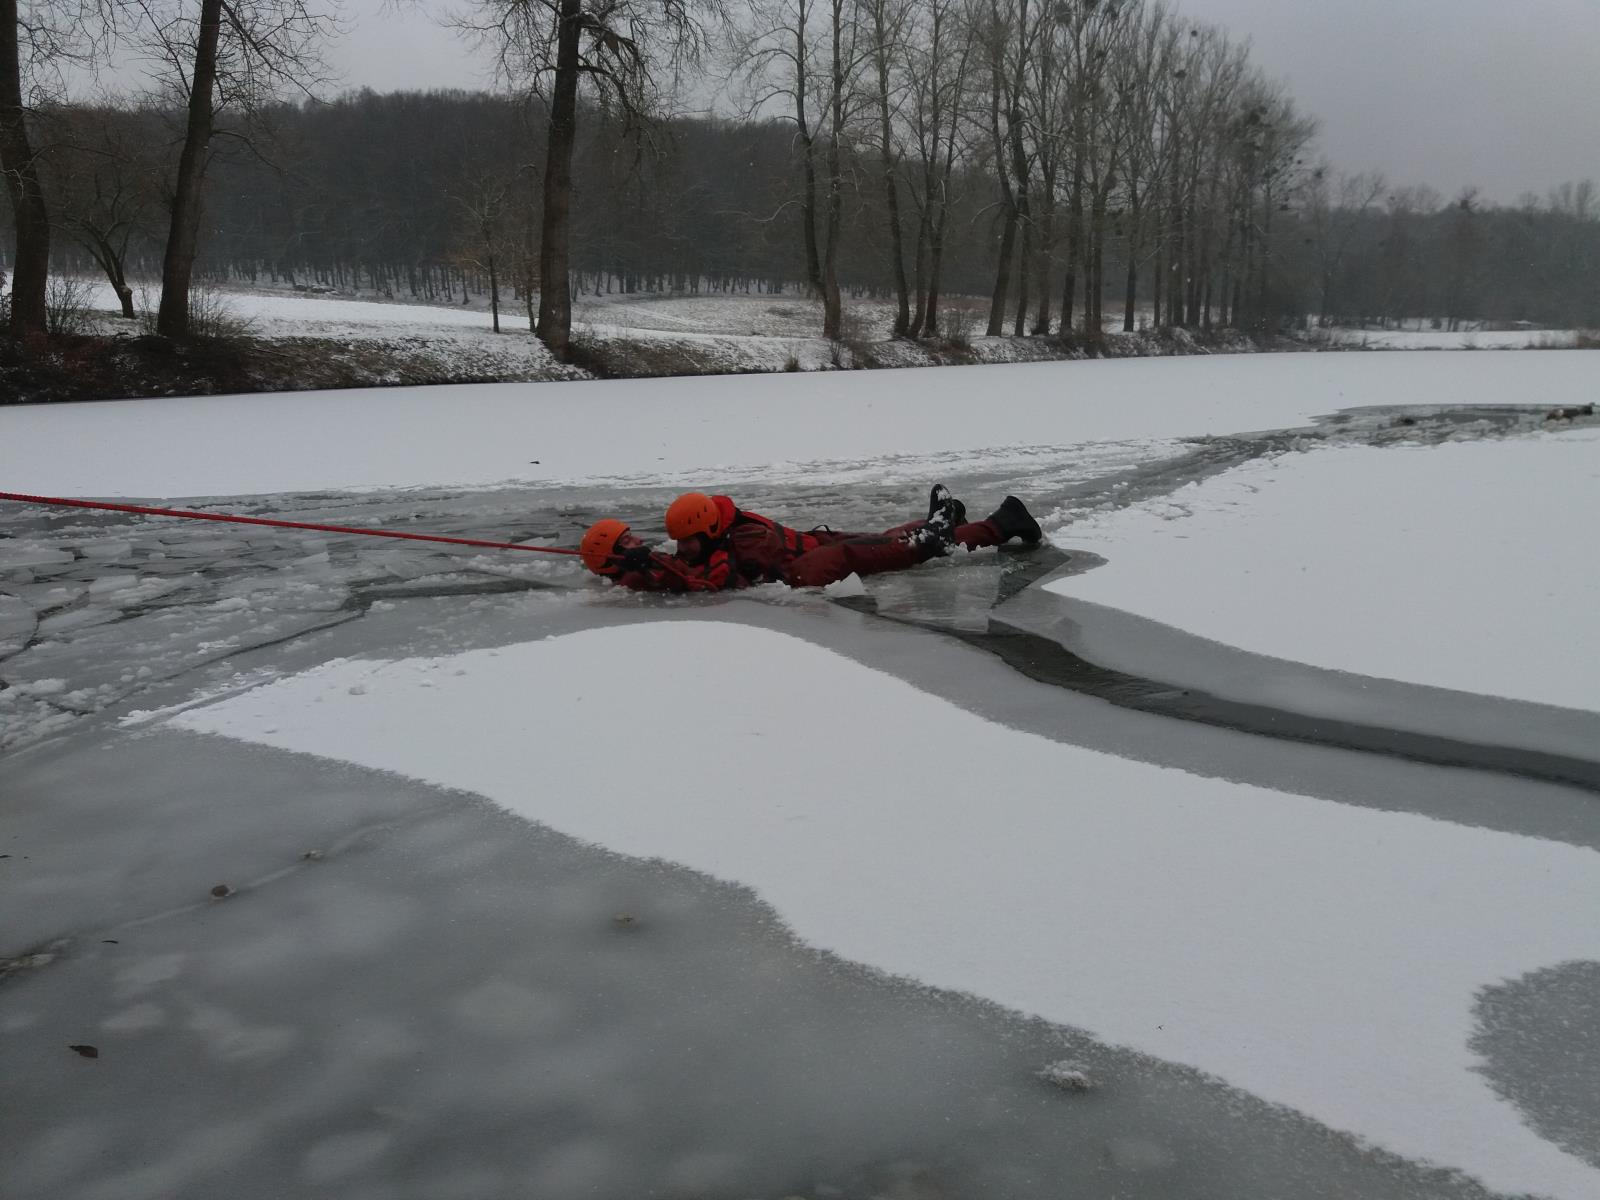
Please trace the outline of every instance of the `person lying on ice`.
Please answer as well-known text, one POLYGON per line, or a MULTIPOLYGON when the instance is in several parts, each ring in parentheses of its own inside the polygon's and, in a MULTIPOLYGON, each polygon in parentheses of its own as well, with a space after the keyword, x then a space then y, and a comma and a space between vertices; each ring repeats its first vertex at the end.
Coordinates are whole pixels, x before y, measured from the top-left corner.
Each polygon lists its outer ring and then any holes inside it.
POLYGON ((845 533, 819 528, 805 533, 782 525, 762 515, 741 510, 727 496, 687 493, 673 502, 666 514, 667 531, 677 542, 676 554, 653 552, 619 520, 598 521, 585 535, 580 548, 584 562, 591 570, 631 589, 656 591, 713 591, 779 581, 794 587, 822 586, 855 574, 863 576, 910 567, 948 553, 955 544, 974 549, 1001 544, 1015 537, 1034 545, 1041 539, 1040 527, 1020 500, 1010 495, 983 521, 967 522, 964 505, 941 484, 931 490, 928 517, 876 534, 845 533))

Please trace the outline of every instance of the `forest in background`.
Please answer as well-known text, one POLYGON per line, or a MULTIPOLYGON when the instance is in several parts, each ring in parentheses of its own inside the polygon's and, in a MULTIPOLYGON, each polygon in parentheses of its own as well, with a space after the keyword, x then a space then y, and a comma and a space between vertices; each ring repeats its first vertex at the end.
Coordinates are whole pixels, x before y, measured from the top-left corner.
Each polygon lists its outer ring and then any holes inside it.
MULTIPOLYGON (((188 333, 187 297, 197 283, 247 282, 448 302, 489 295, 563 353, 574 293, 801 292, 822 298, 824 335, 849 337, 851 296, 889 300, 898 336, 939 337, 953 296, 984 298, 988 333, 1099 337, 1105 328, 1225 328, 1270 333, 1317 323, 1600 327, 1600 200, 1591 182, 1569 183, 1509 207, 1332 167, 1316 156, 1315 123, 1252 65, 1244 42, 1144 0, 761 0, 739 11, 645 0, 479 0, 481 44, 498 56, 508 86, 497 92, 348 93, 330 101, 291 95, 314 79, 323 19, 301 0, 253 0, 245 7, 204 0, 195 13, 179 3, 159 35, 172 67, 167 91, 90 105, 49 87, 21 87, 13 121, 0 94, 0 152, 18 293, 39 287, 38 230, 46 230, 45 275, 104 274, 132 317, 137 281, 161 281, 161 332, 188 333), (668 74, 690 60, 727 73, 740 115, 676 117, 668 74)), ((47 77, 47 42, 19 60, 19 81, 47 77)), ((71 47, 91 57, 112 35, 71 47)), ((19 303, 11 327, 34 320, 19 303)))

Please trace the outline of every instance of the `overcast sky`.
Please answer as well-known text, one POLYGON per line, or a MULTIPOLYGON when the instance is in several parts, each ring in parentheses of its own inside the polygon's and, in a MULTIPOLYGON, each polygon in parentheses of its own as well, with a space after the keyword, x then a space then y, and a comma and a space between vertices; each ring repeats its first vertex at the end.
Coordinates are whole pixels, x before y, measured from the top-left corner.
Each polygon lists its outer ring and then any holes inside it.
MULTIPOLYGON (((1526 190, 1541 194, 1563 180, 1600 176, 1600 0, 1182 0, 1180 11, 1252 40, 1255 60, 1268 74, 1285 82, 1302 108, 1322 121, 1318 148, 1341 170, 1381 169, 1395 183, 1428 183, 1447 194, 1476 185, 1488 199, 1509 204, 1526 190)), ((488 86, 481 58, 417 10, 384 12, 383 0, 344 0, 349 35, 332 54, 349 86, 383 89, 488 86)), ((436 11, 446 0, 429 0, 436 11)))

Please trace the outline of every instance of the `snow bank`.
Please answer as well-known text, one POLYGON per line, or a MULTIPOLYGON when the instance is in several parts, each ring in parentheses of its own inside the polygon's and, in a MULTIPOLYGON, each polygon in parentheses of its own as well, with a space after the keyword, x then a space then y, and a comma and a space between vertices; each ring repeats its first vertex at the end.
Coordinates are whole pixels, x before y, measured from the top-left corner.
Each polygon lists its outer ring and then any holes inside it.
POLYGON ((1557 349, 1574 347, 1579 336, 1577 330, 1509 330, 1493 331, 1471 330, 1373 330, 1346 328, 1316 330, 1311 338, 1337 346, 1370 349, 1416 350, 1425 349, 1479 350, 1494 349, 1557 349))
POLYGON ((1448 443, 1435 447, 1336 447, 1257 460, 1164 497, 1072 525, 1054 539, 1107 557, 1106 567, 1046 585, 1054 591, 1132 612, 1241 649, 1355 673, 1589 710, 1600 710, 1600 622, 1600 559, 1595 552, 1596 513, 1600 513, 1600 429, 1589 428, 1501 441, 1448 443))
POLYGON ((93 496, 175 497, 438 485, 480 486, 627 479, 639 482, 696 471, 712 482, 726 467, 771 467, 797 479, 828 481, 806 466, 823 460, 960 453, 968 467, 981 467, 988 454, 1120 440, 1185 437, 1302 425, 1315 415, 1357 405, 1500 403, 1537 397, 1552 404, 1592 396, 1596 358, 1577 351, 1536 354, 1266 355, 791 375, 364 390, 0 408, 0 486, 6 490, 93 496))
POLYGON ((1600 854, 1570 846, 1301 797, 1128 761, 993 725, 898 681, 792 637, 729 623, 671 622, 592 631, 512 647, 398 662, 341 660, 175 718, 174 725, 343 760, 481 794, 528 818, 628 855, 662 857, 754 888, 810 943, 893 973, 976 994, 1217 1075, 1403 1154, 1465 1169, 1496 1189, 1580 1199, 1600 1192, 1600 1173, 1538 1138, 1474 1071, 1472 1006, 1478 988, 1558 963, 1600 957, 1600 854), (718 711, 714 776, 748 786, 705 787, 705 774, 680 770, 685 746, 705 743, 704 707, 718 711), (750 662, 782 686, 751 686, 750 662), (670 698, 637 680, 672 680, 670 698), (813 751, 796 761, 796 738, 813 751))

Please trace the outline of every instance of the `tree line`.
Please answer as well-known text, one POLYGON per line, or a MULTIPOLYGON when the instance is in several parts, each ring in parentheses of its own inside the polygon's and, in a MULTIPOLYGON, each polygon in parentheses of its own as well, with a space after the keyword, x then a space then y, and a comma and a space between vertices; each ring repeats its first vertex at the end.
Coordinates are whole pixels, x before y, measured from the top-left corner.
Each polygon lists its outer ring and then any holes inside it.
POLYGON ((872 294, 892 302, 896 336, 939 336, 953 295, 987 297, 986 332, 1097 337, 1108 325, 1269 330, 1300 322, 1523 321, 1546 325, 1600 324, 1600 206, 1589 183, 1499 207, 1364 175, 1339 175, 1313 156, 1314 123, 1250 62, 1247 45, 1156 2, 1112 0, 752 0, 737 11, 710 0, 480 0, 458 23, 497 64, 506 87, 494 93, 433 92, 312 99, 326 19, 303 0, 202 0, 194 12, 178 1, 158 33, 104 26, 95 37, 26 40, 53 8, 0 0, 0 156, 15 247, 11 330, 42 330, 48 270, 101 270, 132 315, 132 278, 161 276, 158 332, 184 335, 193 280, 265 279, 308 289, 356 287, 438 301, 485 294, 517 305, 555 354, 569 353, 574 291, 799 290, 822 298, 824 335, 849 337, 848 295, 872 294), (39 84, 53 55, 92 58, 111 39, 143 36, 159 48, 169 86, 141 99, 90 105, 39 84), (737 111, 716 118, 669 116, 676 72, 724 62, 737 111))

